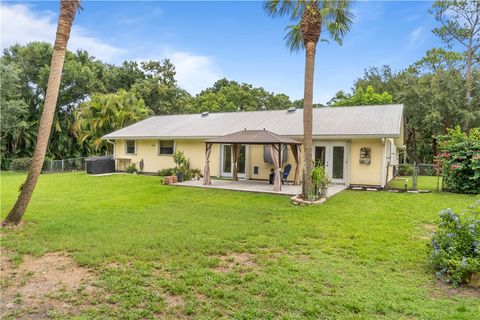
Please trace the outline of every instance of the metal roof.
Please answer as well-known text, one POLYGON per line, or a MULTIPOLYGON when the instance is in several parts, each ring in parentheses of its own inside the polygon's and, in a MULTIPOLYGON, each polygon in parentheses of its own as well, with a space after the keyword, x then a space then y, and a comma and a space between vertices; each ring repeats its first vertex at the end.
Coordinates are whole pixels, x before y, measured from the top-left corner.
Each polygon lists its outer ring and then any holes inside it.
MULTIPOLYGON (((283 110, 194 114, 155 116, 144 120, 101 137, 105 139, 122 139, 173 138, 177 139, 186 138, 200 138, 205 139, 222 136, 230 133, 246 129, 251 130, 268 130, 284 136, 297 137, 303 136, 303 109, 296 110, 283 110)), ((339 136, 350 137, 400 137, 403 114, 403 105, 375 105, 373 106, 332 107, 317 108, 313 109, 313 137, 335 137, 339 136)))
POLYGON ((264 129, 262 130, 245 130, 247 129, 229 134, 215 138, 207 140, 206 142, 213 143, 218 143, 233 144, 237 143, 246 144, 301 144, 301 143, 288 137, 279 135, 264 129))

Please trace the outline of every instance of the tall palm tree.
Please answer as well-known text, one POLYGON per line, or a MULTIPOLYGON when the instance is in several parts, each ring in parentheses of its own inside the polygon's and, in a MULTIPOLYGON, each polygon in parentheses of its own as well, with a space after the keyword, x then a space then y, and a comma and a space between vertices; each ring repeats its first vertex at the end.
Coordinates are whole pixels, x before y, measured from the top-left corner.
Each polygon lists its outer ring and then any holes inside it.
POLYGON ((294 25, 287 27, 289 31, 285 37, 287 44, 291 51, 298 51, 304 48, 306 52, 304 87, 304 106, 303 111, 304 133, 304 199, 311 195, 312 187, 311 173, 312 169, 312 122, 314 69, 316 48, 319 41, 327 41, 322 37, 321 39, 322 32, 327 33, 332 40, 340 44, 345 35, 350 29, 353 19, 352 7, 353 1, 349 0, 327 0, 323 1, 309 0, 292 1, 286 0, 269 0, 264 3, 264 8, 268 15, 273 17, 288 16, 294 25))
POLYGON ((42 169, 56 108, 57 101, 62 72, 68 41, 70 37, 71 29, 77 9, 79 8, 79 0, 61 0, 60 5, 60 14, 57 27, 56 37, 52 54, 47 90, 42 114, 40 120, 36 144, 34 154, 25 183, 22 185, 20 194, 14 206, 4 221, 2 225, 13 225, 18 224, 21 220, 30 200, 42 169))

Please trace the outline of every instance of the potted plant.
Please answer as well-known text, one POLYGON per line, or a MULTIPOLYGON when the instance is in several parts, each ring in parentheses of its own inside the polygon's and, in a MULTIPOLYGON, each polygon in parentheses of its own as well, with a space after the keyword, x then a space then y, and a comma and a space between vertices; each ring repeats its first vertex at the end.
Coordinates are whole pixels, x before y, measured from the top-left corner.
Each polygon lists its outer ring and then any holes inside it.
POLYGON ((182 151, 178 151, 173 154, 173 159, 176 166, 175 171, 175 173, 177 177, 178 182, 181 182, 185 180, 188 180, 190 175, 190 161, 187 159, 182 151))
POLYGON ((314 188, 315 196, 318 197, 325 197, 330 181, 327 174, 324 166, 318 165, 320 166, 315 166, 311 173, 312 177, 312 181, 314 188))

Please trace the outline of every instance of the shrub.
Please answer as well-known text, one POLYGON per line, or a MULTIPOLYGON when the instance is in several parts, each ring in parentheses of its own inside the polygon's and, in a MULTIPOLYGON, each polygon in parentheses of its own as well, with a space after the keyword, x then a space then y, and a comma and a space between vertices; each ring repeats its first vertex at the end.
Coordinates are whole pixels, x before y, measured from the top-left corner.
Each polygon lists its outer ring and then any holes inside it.
POLYGON ((401 176, 412 176, 413 174, 413 165, 409 164, 400 164, 398 167, 398 175, 401 176))
POLYGON ((134 163, 132 163, 128 165, 126 169, 126 172, 129 173, 134 174, 132 173, 137 173, 138 171, 136 167, 136 164, 134 163))
POLYGON ((200 169, 196 168, 192 169, 191 168, 189 175, 194 178, 199 178, 203 177, 203 176, 200 169))
POLYGON ((480 200, 478 200, 475 205, 471 206, 468 210, 459 215, 455 213, 450 209, 442 210, 440 214, 440 222, 437 231, 433 234, 431 243, 430 264, 436 272, 437 276, 446 278, 450 282, 457 285, 468 280, 471 272, 480 272, 480 212, 478 209, 480 206, 480 200))
POLYGON ((32 158, 21 158, 17 159, 13 159, 12 161, 11 170, 14 171, 28 171, 32 161, 32 158))
POLYGON ((175 174, 176 170, 176 168, 165 168, 167 169, 163 169, 158 171, 158 175, 163 177, 167 176, 171 176, 175 174))
POLYGON ((458 126, 455 129, 451 130, 445 135, 437 137, 439 144, 439 149, 442 151, 437 155, 436 160, 441 167, 443 172, 444 184, 445 188, 450 191, 460 193, 480 193, 480 128, 474 128, 468 133, 462 132, 458 126))

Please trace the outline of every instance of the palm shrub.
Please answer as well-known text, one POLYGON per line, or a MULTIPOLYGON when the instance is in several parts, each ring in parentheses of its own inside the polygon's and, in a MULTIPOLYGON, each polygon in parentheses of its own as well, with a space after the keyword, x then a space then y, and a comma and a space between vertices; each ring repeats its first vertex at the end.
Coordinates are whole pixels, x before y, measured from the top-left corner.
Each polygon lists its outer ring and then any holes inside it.
POLYGON ((467 281, 473 272, 480 273, 480 199, 475 204, 461 214, 458 214, 449 209, 442 210, 440 214, 440 220, 437 231, 433 234, 430 249, 430 264, 436 272, 437 276, 446 278, 446 280, 456 285, 460 284, 467 281))
POLYGON ((454 129, 448 130, 447 135, 438 136, 437 138, 441 152, 437 155, 437 161, 442 169, 445 188, 451 192, 464 193, 480 193, 480 128, 472 128, 468 133, 464 132, 463 133, 458 126, 454 129))

